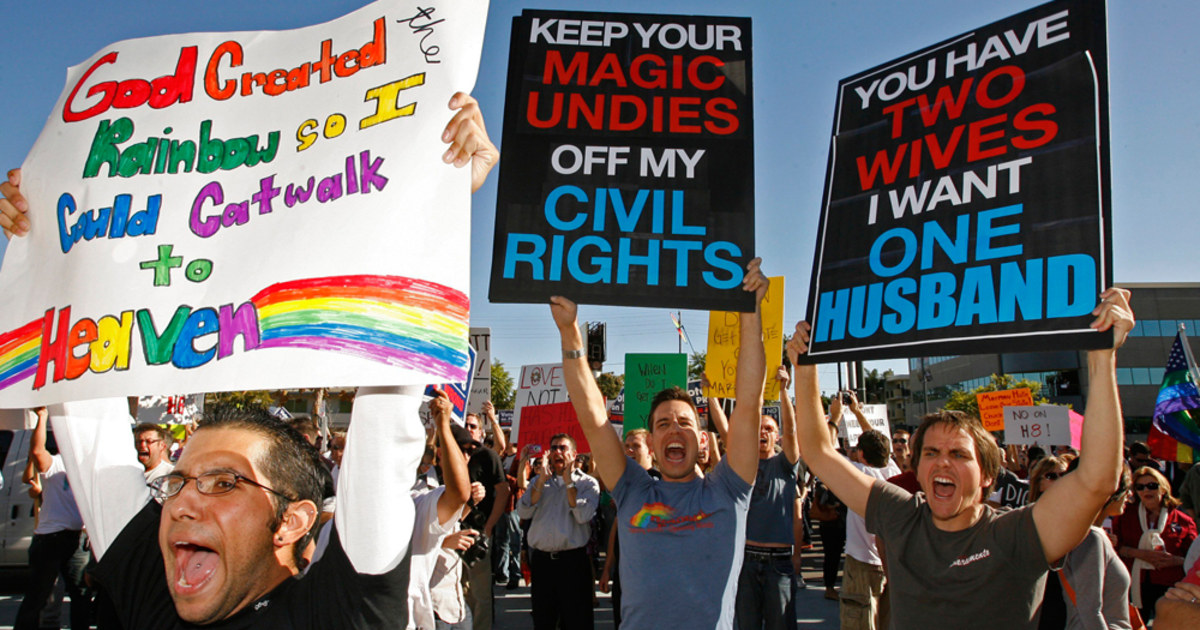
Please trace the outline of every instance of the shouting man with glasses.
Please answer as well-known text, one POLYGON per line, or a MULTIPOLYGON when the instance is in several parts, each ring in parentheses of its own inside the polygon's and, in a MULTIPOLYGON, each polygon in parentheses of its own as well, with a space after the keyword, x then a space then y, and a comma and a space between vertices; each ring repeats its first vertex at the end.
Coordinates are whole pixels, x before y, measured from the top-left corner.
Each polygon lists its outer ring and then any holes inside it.
MULTIPOLYGON (((192 435, 173 473, 156 481, 153 490, 163 503, 154 502, 129 440, 129 407, 125 398, 68 403, 52 406, 49 412, 98 564, 95 575, 112 598, 123 628, 156 630, 183 627, 300 629, 381 628, 404 627, 408 620, 409 550, 416 506, 408 496, 426 441, 419 413, 424 386, 359 389, 339 478, 333 529, 325 553, 308 568, 304 556, 315 531, 329 476, 315 449, 285 423, 263 412, 243 411, 214 414, 192 435), (393 500, 379 501, 380 490, 393 490, 393 500)), ((457 92, 449 102, 455 113, 441 136, 451 147, 440 158, 457 167, 470 166, 472 192, 480 187, 500 155, 486 134, 479 105, 470 96, 457 92)), ((16 169, 0 187, 0 224, 6 232, 27 233, 28 223, 22 216, 28 206, 20 191, 20 171, 16 169)))
POLYGON ((147 483, 152 483, 156 480, 172 472, 174 468, 168 457, 173 438, 167 429, 159 425, 148 423, 142 423, 135 426, 133 431, 135 447, 137 451, 137 459, 145 468, 144 474, 147 483))

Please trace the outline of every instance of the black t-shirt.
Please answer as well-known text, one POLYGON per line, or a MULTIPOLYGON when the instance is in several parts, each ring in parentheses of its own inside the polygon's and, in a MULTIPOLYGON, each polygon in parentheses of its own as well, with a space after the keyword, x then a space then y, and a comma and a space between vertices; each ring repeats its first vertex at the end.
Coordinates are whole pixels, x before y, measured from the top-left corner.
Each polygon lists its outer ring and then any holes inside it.
POLYGON ((468 470, 470 482, 480 482, 485 490, 485 496, 479 504, 473 507, 471 512, 467 519, 467 523, 473 528, 481 531, 491 514, 496 496, 495 486, 506 481, 498 454, 486 447, 477 447, 468 461, 468 470))
POLYGON ((993 490, 999 493, 996 502, 1006 508, 1016 509, 1025 505, 1029 490, 1029 485, 1027 481, 1021 479, 1007 469, 1001 468, 995 482, 993 490))
POLYGON ((251 628, 278 630, 365 628, 404 628, 408 620, 407 602, 410 556, 406 556, 395 569, 380 575, 359 574, 354 569, 341 546, 336 530, 331 532, 325 554, 300 579, 288 579, 258 601, 226 620, 205 626, 197 626, 179 619, 169 592, 158 537, 161 506, 152 500, 123 529, 94 571, 94 576, 104 587, 114 603, 122 625, 128 630, 153 630, 199 628, 210 630, 237 630, 251 628))

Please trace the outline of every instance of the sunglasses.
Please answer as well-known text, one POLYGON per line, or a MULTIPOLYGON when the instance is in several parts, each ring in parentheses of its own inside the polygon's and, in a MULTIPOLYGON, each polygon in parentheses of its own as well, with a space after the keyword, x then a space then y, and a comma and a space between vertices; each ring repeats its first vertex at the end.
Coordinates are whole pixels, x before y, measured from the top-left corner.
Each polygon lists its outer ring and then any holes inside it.
POLYGON ((908 442, 908 438, 898 437, 897 438, 893 438, 893 442, 896 444, 907 444, 908 442))
POLYGON ((1051 481, 1057 480, 1061 477, 1067 473, 1049 472, 1044 474, 1043 478, 1049 480, 1053 480, 1051 481))
POLYGON ((553 451, 567 451, 570 445, 560 444, 558 445, 551 445, 548 450, 553 451))
POLYGON ((1135 484, 1134 487, 1136 491, 1140 492, 1146 490, 1158 490, 1160 487, 1158 482, 1150 482, 1143 484, 1135 484))

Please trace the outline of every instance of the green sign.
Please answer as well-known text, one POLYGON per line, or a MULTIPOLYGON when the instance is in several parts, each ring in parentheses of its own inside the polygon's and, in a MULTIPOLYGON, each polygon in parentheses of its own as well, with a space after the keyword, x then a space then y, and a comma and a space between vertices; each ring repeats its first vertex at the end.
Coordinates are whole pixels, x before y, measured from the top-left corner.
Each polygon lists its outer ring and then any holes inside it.
POLYGON ((624 384, 625 390, 624 429, 625 433, 638 428, 646 428, 652 399, 659 391, 673 386, 677 386, 687 391, 687 354, 627 354, 625 361, 626 374, 624 384))

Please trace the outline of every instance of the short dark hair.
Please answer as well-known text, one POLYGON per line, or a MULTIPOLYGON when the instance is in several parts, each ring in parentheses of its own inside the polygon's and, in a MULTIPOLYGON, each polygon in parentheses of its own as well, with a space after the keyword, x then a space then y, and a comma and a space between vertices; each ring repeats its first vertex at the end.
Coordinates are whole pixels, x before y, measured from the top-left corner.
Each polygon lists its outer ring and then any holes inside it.
POLYGON ((859 437, 857 446, 860 450, 864 460, 870 467, 881 468, 887 466, 890 455, 890 444, 887 436, 877 430, 863 432, 859 437))
MULTIPOLYGON (((925 434, 930 427, 942 424, 951 430, 962 430, 973 439, 977 460, 984 478, 991 478, 993 485, 999 472, 1002 460, 1001 450, 992 434, 985 429, 979 419, 957 410, 942 410, 924 416, 913 438, 912 468, 919 467, 925 434)), ((983 488, 985 496, 991 485, 983 488)))
POLYGON ((559 433, 554 435, 550 439, 550 444, 552 444, 556 441, 561 440, 566 440, 570 442, 571 447, 572 451, 578 452, 576 440, 568 434, 564 433, 559 433))
POLYGON ((653 417, 657 407, 666 402, 675 401, 679 401, 687 403, 692 410, 697 421, 699 420, 699 413, 694 401, 689 393, 677 386, 675 386, 662 390, 655 395, 651 402, 651 408, 647 420, 649 430, 652 432, 654 429, 653 417))
POLYGON ((173 436, 170 431, 163 426, 151 423, 139 423, 133 427, 132 433, 135 439, 143 433, 152 432, 156 434, 168 447, 174 443, 173 436))
MULTIPOLYGON (((268 441, 268 451, 257 462, 267 477, 267 483, 275 490, 296 500, 307 500, 313 502, 319 512, 327 496, 332 496, 333 487, 332 476, 323 464, 316 449, 289 423, 272 416, 265 407, 253 406, 239 408, 231 405, 217 404, 207 408, 196 431, 221 428, 237 429, 256 433, 268 441)), ((271 533, 278 529, 291 502, 271 492, 275 514, 269 525, 271 533)), ((317 531, 318 519, 314 519, 313 527, 295 544, 293 555, 298 567, 304 568, 303 552, 317 531)))
POLYGON ((1145 442, 1136 441, 1129 444, 1129 454, 1130 458, 1140 455, 1151 456, 1151 450, 1145 442))
POLYGON ((294 430, 304 436, 308 436, 317 437, 319 433, 319 426, 318 421, 310 416, 295 416, 286 421, 294 430))

